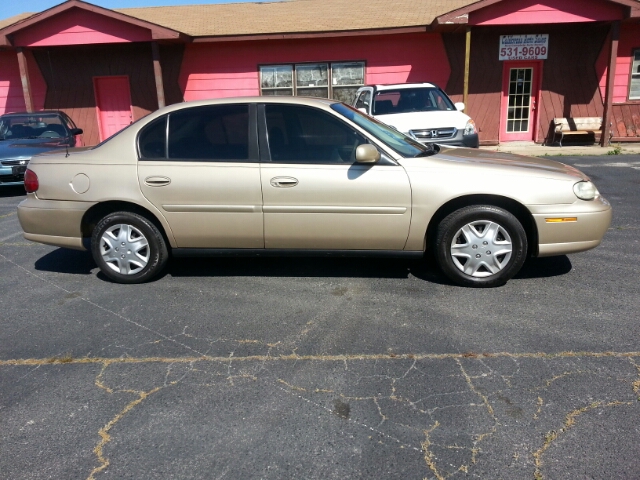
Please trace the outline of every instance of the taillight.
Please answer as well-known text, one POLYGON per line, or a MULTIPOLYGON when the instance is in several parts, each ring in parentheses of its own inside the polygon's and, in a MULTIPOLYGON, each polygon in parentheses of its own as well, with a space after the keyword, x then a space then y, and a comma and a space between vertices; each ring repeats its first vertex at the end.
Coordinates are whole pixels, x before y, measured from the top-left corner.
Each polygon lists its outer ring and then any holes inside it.
POLYGON ((39 187, 39 182, 36 173, 29 169, 27 169, 24 176, 24 186, 27 193, 33 193, 37 191, 39 187))

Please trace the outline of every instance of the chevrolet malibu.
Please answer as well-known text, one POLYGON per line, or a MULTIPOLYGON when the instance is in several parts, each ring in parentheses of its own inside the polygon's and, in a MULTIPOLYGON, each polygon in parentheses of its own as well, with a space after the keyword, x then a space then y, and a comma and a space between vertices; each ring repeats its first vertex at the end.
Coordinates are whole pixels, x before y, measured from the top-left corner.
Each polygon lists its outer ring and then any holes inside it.
POLYGON ((17 208, 25 239, 61 247, 90 250, 101 271, 115 282, 140 284, 160 274, 170 256, 253 255, 422 256, 430 250, 442 271, 456 284, 474 287, 500 286, 519 271, 527 257, 553 256, 588 250, 599 245, 611 221, 611 207, 587 176, 575 168, 553 161, 478 150, 423 144, 341 102, 319 99, 271 97, 251 97, 182 103, 163 108, 138 121, 93 148, 42 154, 32 159, 24 177, 27 197, 17 208))

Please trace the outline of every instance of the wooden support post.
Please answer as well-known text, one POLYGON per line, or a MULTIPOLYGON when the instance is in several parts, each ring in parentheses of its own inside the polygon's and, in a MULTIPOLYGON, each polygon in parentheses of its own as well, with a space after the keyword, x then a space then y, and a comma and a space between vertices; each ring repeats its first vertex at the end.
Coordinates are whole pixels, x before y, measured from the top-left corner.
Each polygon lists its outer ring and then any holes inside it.
POLYGON ((603 117, 602 133, 600 141, 600 145, 604 147, 610 143, 611 133, 611 117, 612 101, 614 85, 616 66, 617 55, 619 39, 620 25, 620 21, 614 21, 611 26, 610 37, 610 46, 608 70, 607 75, 603 117))
POLYGON ((162 71, 160 60, 159 48, 157 42, 153 41, 155 42, 151 42, 153 62, 155 82, 157 95, 158 108, 162 108, 166 105, 165 98, 163 82, 162 71))
POLYGON ((464 76, 463 97, 463 102, 465 105, 465 112, 469 111, 468 110, 468 99, 469 81, 470 59, 471 37, 471 29, 468 27, 466 30, 466 35, 465 58, 464 76))
POLYGON ((20 46, 17 50, 17 57, 18 61, 23 93, 25 103, 25 107, 27 112, 33 112, 34 108, 31 88, 30 83, 27 61, 25 53, 20 46))

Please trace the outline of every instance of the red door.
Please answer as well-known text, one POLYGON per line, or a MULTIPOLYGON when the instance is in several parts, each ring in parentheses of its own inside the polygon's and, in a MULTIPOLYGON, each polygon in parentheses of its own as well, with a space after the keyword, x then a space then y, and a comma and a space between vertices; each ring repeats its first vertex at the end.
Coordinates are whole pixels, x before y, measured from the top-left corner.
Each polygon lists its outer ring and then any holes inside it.
POLYGON ((108 77, 94 77, 94 87, 96 100, 100 138, 101 141, 109 137, 128 125, 132 122, 132 111, 129 84, 129 78, 126 76, 110 76, 108 77))
POLYGON ((540 75, 542 67, 542 62, 504 62, 503 71, 503 82, 500 121, 500 142, 519 141, 535 141, 537 134, 537 106, 539 102, 540 90, 540 75))

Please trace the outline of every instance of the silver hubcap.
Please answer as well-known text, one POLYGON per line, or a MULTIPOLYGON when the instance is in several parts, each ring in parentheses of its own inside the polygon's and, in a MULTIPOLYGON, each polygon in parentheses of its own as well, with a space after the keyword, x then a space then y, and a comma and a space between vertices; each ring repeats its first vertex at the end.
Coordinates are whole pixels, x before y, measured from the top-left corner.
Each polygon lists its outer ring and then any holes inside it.
POLYGON ((100 252, 103 259, 109 267, 116 272, 125 275, 131 275, 139 272, 147 266, 150 256, 150 249, 146 238, 139 229, 127 224, 118 224, 110 227, 102 234, 100 245, 100 252))
POLYGON ((467 275, 479 278, 491 276, 501 271, 508 263, 512 253, 512 244, 510 236, 504 228, 495 222, 484 220, 480 220, 465 225, 456 233, 451 244, 451 255, 454 265, 461 271, 467 275))

